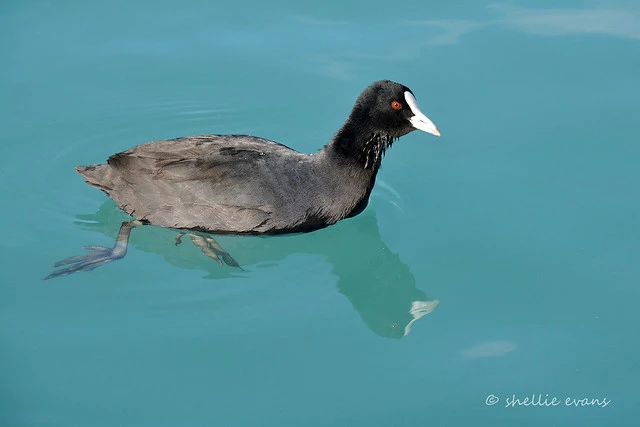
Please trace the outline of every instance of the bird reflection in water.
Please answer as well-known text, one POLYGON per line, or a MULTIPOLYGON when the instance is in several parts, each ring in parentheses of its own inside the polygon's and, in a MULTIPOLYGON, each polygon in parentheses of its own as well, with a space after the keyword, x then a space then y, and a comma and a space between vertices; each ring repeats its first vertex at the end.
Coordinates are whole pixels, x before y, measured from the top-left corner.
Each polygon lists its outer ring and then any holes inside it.
MULTIPOLYGON (((418 320, 435 310, 439 303, 416 286, 416 280, 408 265, 387 247, 380 235, 374 209, 368 209, 357 217, 313 233, 277 237, 241 236, 216 236, 226 250, 233 255, 250 275, 253 266, 274 263, 294 253, 321 254, 332 267, 332 272, 337 278, 337 290, 347 298, 370 330, 380 336, 399 339, 407 335, 418 320)), ((221 267, 206 256, 193 256, 193 250, 187 250, 186 242, 176 247, 173 240, 179 233, 157 227, 146 227, 137 231, 136 238, 129 243, 132 248, 160 255, 169 263, 183 269, 204 271, 206 279, 220 279, 247 275, 236 268, 221 267)), ((116 237, 119 225, 127 218, 110 200, 105 202, 96 214, 78 215, 77 224, 86 229, 99 232, 112 238, 116 237)))

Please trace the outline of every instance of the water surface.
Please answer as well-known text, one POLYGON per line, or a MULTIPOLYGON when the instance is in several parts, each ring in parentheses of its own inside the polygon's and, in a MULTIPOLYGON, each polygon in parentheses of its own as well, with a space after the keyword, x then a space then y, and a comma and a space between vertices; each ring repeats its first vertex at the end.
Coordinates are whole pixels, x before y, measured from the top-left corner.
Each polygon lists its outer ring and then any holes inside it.
POLYGON ((606 425, 633 426, 638 423, 638 329, 640 226, 638 117, 640 113, 640 8, 633 2, 426 2, 220 3, 200 1, 79 2, 5 1, 0 6, 0 103, 2 274, 0 293, 0 421, 11 426, 215 425, 226 426, 606 425), (128 256, 94 271, 42 282, 56 260, 82 253, 82 245, 111 245, 121 222, 128 218, 104 194, 84 184, 72 167, 102 162, 111 154, 146 141, 207 133, 247 133, 278 141, 308 153, 319 149, 343 123, 356 96, 371 82, 384 77, 407 84, 444 135, 440 139, 418 132, 402 138, 387 154, 369 205, 364 214, 311 234, 267 238, 223 236, 218 241, 243 265, 244 271, 219 266, 186 241, 176 248, 173 231, 151 226, 133 230, 128 256), (505 406, 507 399, 541 395, 561 399, 560 406, 505 406), (609 399, 607 406, 567 407, 565 399, 609 399))

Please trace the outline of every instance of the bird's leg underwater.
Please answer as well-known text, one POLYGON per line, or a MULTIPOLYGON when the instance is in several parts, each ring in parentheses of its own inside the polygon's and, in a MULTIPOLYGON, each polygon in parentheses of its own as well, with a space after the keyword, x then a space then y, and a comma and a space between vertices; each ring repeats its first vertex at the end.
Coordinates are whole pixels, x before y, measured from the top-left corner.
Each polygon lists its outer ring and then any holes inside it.
POLYGON ((44 277, 44 280, 68 275, 80 271, 89 271, 107 263, 123 258, 126 254, 129 237, 132 229, 145 223, 139 220, 129 221, 123 222, 121 226, 113 248, 92 245, 84 247, 90 252, 83 256, 76 256, 67 258, 54 264, 54 268, 69 264, 67 267, 57 270, 44 277))
MULTIPOLYGON (((240 266, 217 242, 213 237, 189 233, 190 238, 195 245, 200 248, 204 254, 218 262, 221 267, 224 261, 227 265, 240 268, 242 270, 240 266)), ((176 239, 176 245, 177 243, 184 233, 181 233, 176 239)))

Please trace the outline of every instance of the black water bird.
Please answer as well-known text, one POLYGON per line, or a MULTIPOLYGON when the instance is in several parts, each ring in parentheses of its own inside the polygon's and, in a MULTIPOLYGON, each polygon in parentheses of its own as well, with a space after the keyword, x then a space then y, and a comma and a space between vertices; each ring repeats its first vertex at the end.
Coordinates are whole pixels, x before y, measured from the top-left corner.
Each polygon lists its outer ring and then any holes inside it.
MULTIPOLYGON (((68 258, 57 263, 55 267, 71 264, 46 276, 52 278, 80 271, 87 271, 124 256, 131 228, 144 224, 151 224, 171 228, 216 234, 275 234, 314 231, 358 214, 366 207, 383 155, 396 139, 416 129, 440 136, 437 126, 420 111, 412 91, 405 86, 388 80, 374 82, 358 97, 348 118, 325 147, 313 154, 303 154, 279 143, 252 136, 240 135, 202 135, 146 143, 109 157, 106 164, 76 167, 76 171, 82 175, 88 184, 103 191, 136 220, 123 223, 114 248, 90 246, 88 255, 68 258)), ((234 259, 219 246, 211 236, 191 233, 192 241, 217 262, 238 266, 234 259)))

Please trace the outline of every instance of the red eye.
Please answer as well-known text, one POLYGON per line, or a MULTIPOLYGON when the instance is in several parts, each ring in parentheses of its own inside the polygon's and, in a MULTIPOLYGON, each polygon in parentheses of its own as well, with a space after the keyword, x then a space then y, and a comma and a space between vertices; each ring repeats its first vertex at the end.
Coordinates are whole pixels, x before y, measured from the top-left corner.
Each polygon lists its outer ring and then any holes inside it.
POLYGON ((402 108, 402 104, 401 103, 397 101, 393 101, 391 104, 392 108, 396 110, 398 110, 402 108))

